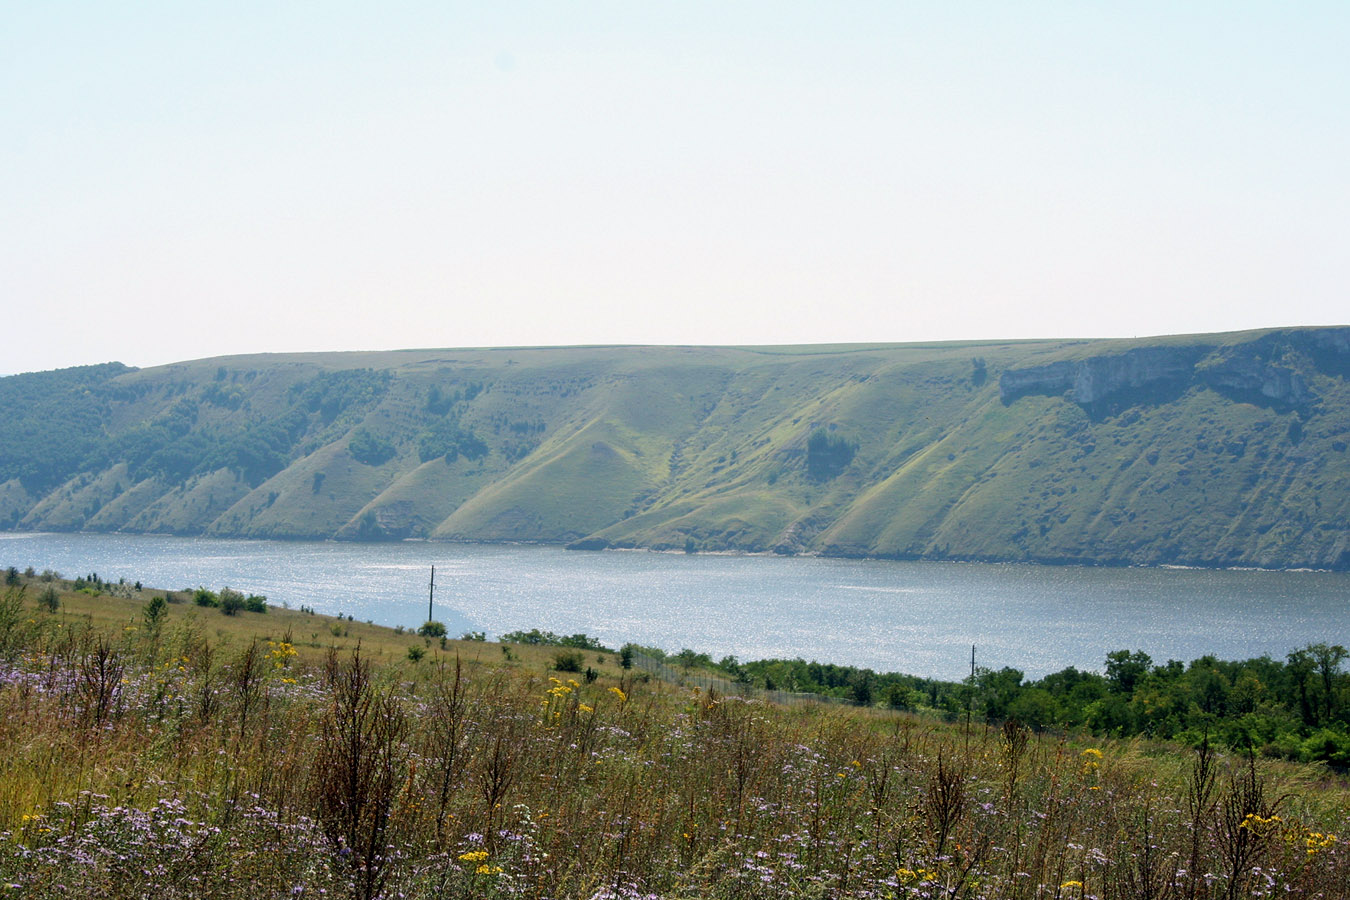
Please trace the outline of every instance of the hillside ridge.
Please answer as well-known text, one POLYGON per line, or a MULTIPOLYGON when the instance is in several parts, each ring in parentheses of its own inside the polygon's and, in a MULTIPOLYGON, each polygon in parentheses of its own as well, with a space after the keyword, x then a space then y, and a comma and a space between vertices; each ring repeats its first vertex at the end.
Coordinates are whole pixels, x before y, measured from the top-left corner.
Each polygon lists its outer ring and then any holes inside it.
POLYGON ((136 369, 115 363, 0 378, 0 400, 11 425, 0 434, 0 529, 144 532, 292 539, 538 541, 594 549, 610 547, 1097 564, 1350 568, 1350 327, 1328 326, 1144 338, 759 347, 631 346, 468 348, 228 356, 136 369))

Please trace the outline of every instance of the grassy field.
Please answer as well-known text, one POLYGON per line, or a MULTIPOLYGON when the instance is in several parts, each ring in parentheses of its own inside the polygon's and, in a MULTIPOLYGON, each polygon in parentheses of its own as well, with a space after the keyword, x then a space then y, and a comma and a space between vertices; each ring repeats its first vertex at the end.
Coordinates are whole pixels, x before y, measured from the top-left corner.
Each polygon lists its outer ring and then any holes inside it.
POLYGON ((1112 742, 931 720, 877 710, 802 705, 790 708, 673 687, 621 668, 615 654, 586 651, 575 673, 556 671, 560 649, 437 640, 290 609, 228 615, 185 599, 148 616, 157 592, 110 585, 97 597, 40 578, 6 589, 0 615, 0 895, 31 897, 218 897, 843 898, 1225 898, 1279 896, 1341 898, 1350 895, 1350 788, 1326 769, 1278 764, 1142 742, 1112 742))

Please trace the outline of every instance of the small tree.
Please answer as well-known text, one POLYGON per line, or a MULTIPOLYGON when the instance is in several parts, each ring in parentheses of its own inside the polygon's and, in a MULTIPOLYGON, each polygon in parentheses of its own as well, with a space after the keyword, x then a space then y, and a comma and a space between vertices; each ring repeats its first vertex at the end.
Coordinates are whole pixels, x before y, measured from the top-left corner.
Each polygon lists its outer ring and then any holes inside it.
POLYGON ((418 632, 419 636, 433 638, 442 638, 446 636, 447 632, 445 625, 439 621, 430 620, 419 627, 418 632))
POLYGON ((153 633, 159 629, 167 613, 167 604, 163 597, 158 596, 151 599, 143 609, 143 617, 148 631, 153 633))
POLYGON ((228 616, 232 616, 245 608, 246 602, 243 594, 225 587, 219 594, 218 603, 222 613, 228 616))

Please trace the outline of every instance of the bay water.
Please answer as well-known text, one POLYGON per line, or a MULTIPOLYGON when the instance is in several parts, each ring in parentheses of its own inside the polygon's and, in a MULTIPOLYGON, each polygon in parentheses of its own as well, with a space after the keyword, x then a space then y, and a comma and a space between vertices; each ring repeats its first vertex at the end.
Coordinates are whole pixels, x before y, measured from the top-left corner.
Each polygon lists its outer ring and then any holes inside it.
POLYGON ((969 674, 971 647, 980 666, 1018 668, 1033 678, 1071 666, 1100 671, 1111 650, 1143 650, 1159 662, 1168 659, 1278 657, 1313 642, 1350 644, 1350 573, 1110 568, 636 552, 571 552, 547 546, 407 542, 375 544, 259 541, 116 534, 0 533, 0 565, 55 570, 68 577, 91 574, 174 590, 204 586, 264 594, 271 602, 393 626, 415 627, 427 619, 429 571, 436 566, 434 614, 453 635, 482 630, 490 639, 510 631, 537 628, 563 634, 584 633, 613 648, 629 642, 676 651, 686 647, 719 658, 796 657, 955 680, 969 674))

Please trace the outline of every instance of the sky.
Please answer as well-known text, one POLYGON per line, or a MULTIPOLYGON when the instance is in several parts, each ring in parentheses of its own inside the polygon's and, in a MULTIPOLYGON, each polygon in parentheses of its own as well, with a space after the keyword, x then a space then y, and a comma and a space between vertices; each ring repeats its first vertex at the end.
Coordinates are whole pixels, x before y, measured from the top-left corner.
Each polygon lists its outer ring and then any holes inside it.
POLYGON ((0 312, 6 335, 0 372, 32 371, 116 360, 139 367, 224 354, 394 348, 595 344, 759 344, 1133 336, 1350 322, 1350 3, 869 2, 487 3, 421 2, 0 2, 0 312))

